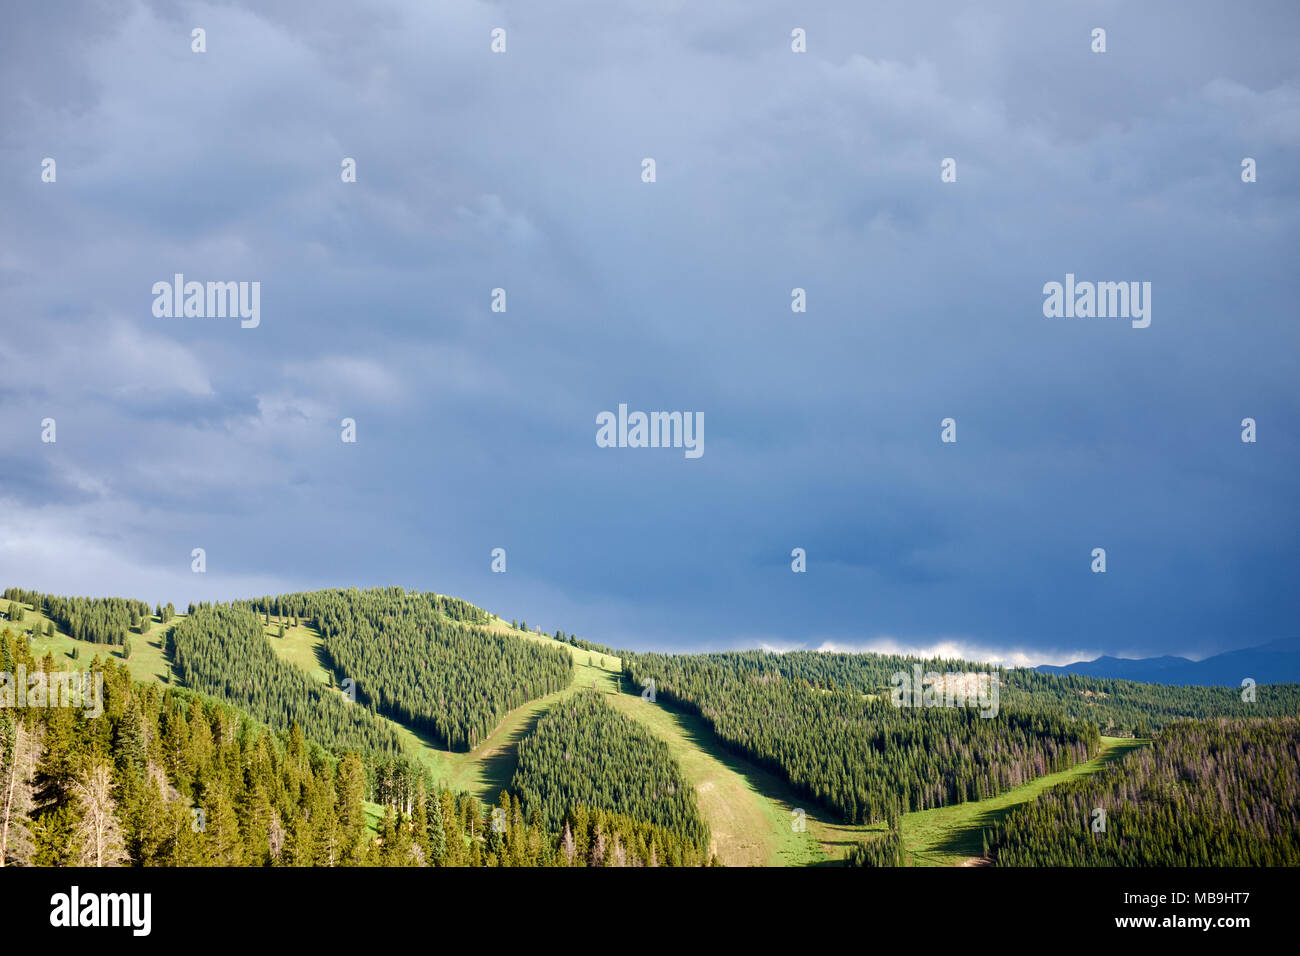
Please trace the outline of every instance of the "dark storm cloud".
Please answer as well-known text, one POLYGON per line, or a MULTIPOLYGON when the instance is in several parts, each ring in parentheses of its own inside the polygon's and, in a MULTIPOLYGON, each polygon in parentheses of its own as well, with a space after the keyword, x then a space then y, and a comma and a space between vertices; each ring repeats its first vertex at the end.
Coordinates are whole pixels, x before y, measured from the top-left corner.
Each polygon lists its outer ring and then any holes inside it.
POLYGON ((476 5, 266 3, 21 9, 0 41, 4 133, 0 139, 0 288, 3 301, 4 580, 54 591, 113 592, 184 601, 292 586, 399 584, 461 595, 505 614, 614 644, 645 646, 944 644, 1056 659, 1077 651, 1202 653, 1290 634, 1296 570, 1296 181, 1300 134, 1293 5, 1260 5, 1248 16, 1216 4, 836 7, 796 13, 776 4, 476 5), (1153 283, 1153 324, 1043 318, 1042 285, 1065 276, 1153 283), (706 454, 595 447, 595 415, 618 406, 704 412, 706 454), (191 279, 260 281, 263 322, 153 317, 151 286, 179 271, 191 279), (64 562, 39 537, 120 560, 64 562), (201 595, 187 565, 194 545, 211 555, 201 595), (1258 445, 1237 440, 1245 415, 1260 421, 1258 445), (37 422, 58 419, 58 445, 41 445, 37 422), (508 54, 487 51, 492 27, 508 28, 508 54), (939 444, 939 421, 957 418, 959 443, 939 444), (509 573, 490 574, 489 551, 507 547, 509 573), (808 549, 808 574, 789 572, 791 548, 808 549), (43 156, 59 160, 57 184, 38 181, 43 156), (1095 546, 1108 548, 1108 574, 1087 570, 1095 546), (957 158, 958 183, 939 183, 939 161, 957 158), (1108 29, 1108 53, 1089 52, 1092 27, 1108 29), (191 27, 207 29, 208 53, 189 52, 191 27), (358 444, 339 442, 341 418, 357 419, 358 444), (1259 183, 1240 183, 1239 162, 1258 159, 1259 183), (339 182, 342 157, 357 158, 358 183, 339 182), (657 158, 659 182, 639 182, 643 156, 657 158), (788 50, 793 27, 808 30, 808 54, 788 50), (508 313, 488 311, 493 288, 507 288, 508 313), (808 313, 789 311, 793 287, 807 288, 808 313))

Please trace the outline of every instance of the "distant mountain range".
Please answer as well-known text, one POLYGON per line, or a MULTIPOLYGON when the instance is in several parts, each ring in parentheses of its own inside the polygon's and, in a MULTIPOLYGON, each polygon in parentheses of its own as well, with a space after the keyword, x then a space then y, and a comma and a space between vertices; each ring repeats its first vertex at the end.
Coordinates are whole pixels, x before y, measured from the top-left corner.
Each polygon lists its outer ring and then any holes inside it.
POLYGON ((1285 638, 1260 646, 1222 653, 1200 661, 1174 656, 1134 659, 1103 656, 1094 660, 1071 663, 1063 666, 1041 665, 1035 669, 1042 673, 1073 674, 1160 684, 1240 687, 1244 678, 1250 677, 1258 684, 1300 682, 1300 638, 1285 638))

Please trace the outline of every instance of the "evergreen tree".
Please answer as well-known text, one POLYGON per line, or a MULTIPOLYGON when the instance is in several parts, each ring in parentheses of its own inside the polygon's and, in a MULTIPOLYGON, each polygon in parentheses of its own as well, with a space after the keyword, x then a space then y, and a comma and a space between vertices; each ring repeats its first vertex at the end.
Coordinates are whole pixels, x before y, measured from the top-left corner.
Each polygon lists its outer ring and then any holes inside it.
POLYGON ((443 813, 443 806, 440 794, 436 794, 428 802, 427 836, 428 858, 429 865, 443 866, 447 856, 447 841, 443 813))

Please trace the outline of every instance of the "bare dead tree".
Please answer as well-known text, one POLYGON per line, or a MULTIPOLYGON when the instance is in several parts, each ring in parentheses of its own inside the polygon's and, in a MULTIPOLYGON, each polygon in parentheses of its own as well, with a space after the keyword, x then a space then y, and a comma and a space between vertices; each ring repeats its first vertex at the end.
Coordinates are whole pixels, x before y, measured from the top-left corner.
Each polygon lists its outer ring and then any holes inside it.
POLYGON ((81 845, 80 860, 82 865, 101 867, 122 865, 126 861, 125 846, 120 826, 115 816, 115 803, 112 797, 112 780, 109 768, 105 763, 96 762, 73 787, 82 811, 82 817, 77 830, 77 837, 81 845))
POLYGON ((0 867, 10 864, 26 865, 30 863, 35 850, 27 828, 27 815, 33 804, 33 788, 32 781, 40 749, 39 739, 24 727, 20 720, 13 720, 0 726, 0 828, 0 867))

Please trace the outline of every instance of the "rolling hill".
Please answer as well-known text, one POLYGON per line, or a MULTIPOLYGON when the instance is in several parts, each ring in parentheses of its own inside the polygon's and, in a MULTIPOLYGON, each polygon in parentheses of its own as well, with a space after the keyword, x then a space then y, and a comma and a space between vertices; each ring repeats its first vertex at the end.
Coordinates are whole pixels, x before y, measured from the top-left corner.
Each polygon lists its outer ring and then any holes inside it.
POLYGON ((1091 660, 1062 665, 1040 665, 1035 670, 1047 674, 1069 674, 1171 685, 1183 685, 1240 687, 1244 678, 1250 678, 1257 684, 1268 684, 1300 682, 1300 638, 1285 638, 1259 646, 1221 653, 1198 661, 1175 656, 1133 659, 1104 656, 1091 660))
MULTIPOLYGON (((602 829, 622 833, 619 854, 635 860, 707 859, 680 854, 683 844, 634 802, 609 801, 574 820, 562 801, 583 789, 576 779, 549 796, 532 784, 534 809, 514 795, 502 812, 520 823, 506 843, 485 839, 477 820, 513 791, 522 749, 584 692, 594 692, 664 748, 664 759, 690 788, 709 839, 706 858, 727 865, 836 865, 887 825, 879 819, 848 823, 817 776, 824 762, 842 781, 845 770, 833 770, 840 735, 806 747, 793 780, 784 762, 768 760, 734 736, 750 734, 735 712, 730 731, 717 732, 708 699, 642 698, 638 675, 659 659, 529 631, 467 603, 429 593, 376 590, 307 593, 195 608, 168 621, 144 619, 124 645, 75 640, 38 604, 24 604, 20 621, 0 621, 0 628, 25 634, 36 660, 48 654, 54 668, 83 667, 97 657, 122 664, 139 686, 194 691, 277 735, 287 747, 291 724, 338 756, 360 746, 367 789, 369 830, 382 842, 400 839, 411 822, 416 793, 430 791, 458 821, 467 845, 458 865, 557 865, 556 820, 569 823, 589 856, 602 829), (451 710, 445 679, 513 695, 521 661, 542 668, 558 652, 572 664, 561 687, 539 670, 535 688, 484 711, 451 710), (491 713, 482 734, 457 747, 412 716, 430 707, 449 714, 491 713), (340 724, 340 687, 349 676, 339 663, 348 654, 357 655, 359 725, 340 724), (545 799, 545 839, 527 821, 545 799), (411 668, 431 668, 420 684, 409 682, 411 668), (370 752, 382 739, 382 751, 399 753, 396 761, 370 752), (333 707, 319 727, 316 711, 323 703, 333 707), (525 644, 544 654, 521 654, 525 644)), ((1027 774, 1013 773, 995 789, 974 778, 936 790, 911 790, 924 807, 894 817, 908 865, 970 865, 981 862, 981 837, 1015 808, 1040 800, 1054 785, 1091 776, 1143 741, 1102 736, 1101 749, 1060 760, 1029 757, 1027 774)), ((877 713, 881 678, 905 660, 875 655, 741 654, 682 656, 704 678, 730 671, 735 692, 749 697, 757 686, 772 690, 767 721, 781 720, 787 702, 833 723, 873 713, 879 727, 853 745, 864 752, 924 729, 877 713)), ((1043 730, 1087 720, 1112 733, 1147 722, 1156 730, 1177 717, 1240 713, 1242 705, 1228 691, 1147 684, 1081 675, 1009 670, 1002 704, 1011 714, 1044 714, 1043 730)), ((550 757, 605 766, 599 736, 618 725, 603 717, 550 757)), ((983 720, 968 728, 943 720, 943 748, 982 753, 983 720)), ((1297 687, 1278 685, 1260 699, 1270 713, 1296 711, 1297 687)), ((363 859, 410 866, 420 857, 403 848, 363 859)), ((876 770, 871 787, 888 779, 876 770)))

